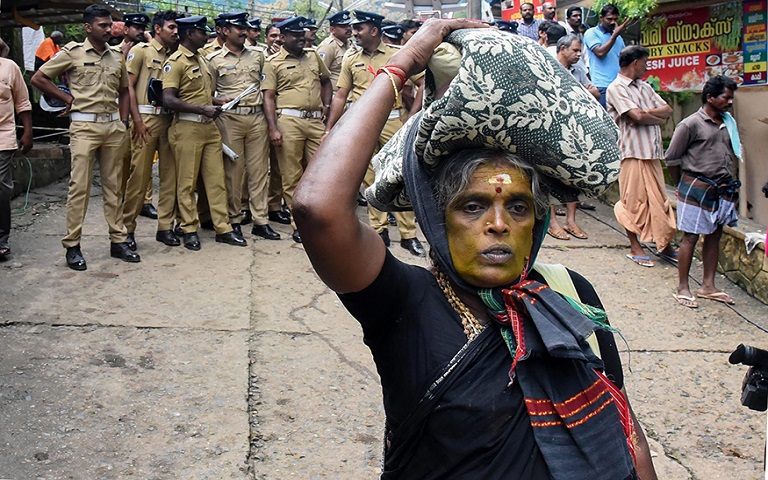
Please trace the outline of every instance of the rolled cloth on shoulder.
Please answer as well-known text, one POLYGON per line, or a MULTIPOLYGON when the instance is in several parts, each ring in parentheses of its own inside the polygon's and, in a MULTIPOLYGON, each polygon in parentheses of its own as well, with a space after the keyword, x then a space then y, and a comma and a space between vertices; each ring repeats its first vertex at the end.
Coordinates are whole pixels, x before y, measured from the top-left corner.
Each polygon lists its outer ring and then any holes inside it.
POLYGON ((452 32, 438 48, 429 63, 425 80, 423 116, 411 119, 372 160, 377 179, 366 191, 366 198, 375 207, 382 210, 406 210, 412 207, 403 182, 403 158, 407 148, 412 148, 428 170, 432 170, 446 156, 464 148, 491 148, 513 153, 530 163, 543 175, 543 187, 561 203, 576 200, 579 195, 596 196, 617 180, 620 164, 617 127, 597 101, 555 58, 530 39, 488 29, 469 29, 452 32), (416 141, 408 144, 406 137, 409 129, 417 129, 416 141), (440 99, 434 97, 450 80, 447 90, 440 99))

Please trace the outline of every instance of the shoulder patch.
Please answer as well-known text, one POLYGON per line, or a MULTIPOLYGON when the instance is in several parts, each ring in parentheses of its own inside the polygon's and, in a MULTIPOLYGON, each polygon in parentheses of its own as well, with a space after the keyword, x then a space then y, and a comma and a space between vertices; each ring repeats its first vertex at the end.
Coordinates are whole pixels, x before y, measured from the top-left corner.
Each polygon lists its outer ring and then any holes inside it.
POLYGON ((164 67, 163 69, 164 73, 169 73, 172 69, 172 67, 170 63, 167 63, 164 67))
POLYGON ((130 53, 129 53, 126 59, 126 61, 130 61, 134 59, 135 58, 135 54, 132 52, 130 53))
POLYGON ((318 51, 318 53, 321 59, 325 60, 326 54, 324 51, 318 51))
POLYGON ((52 58, 53 59, 57 58, 61 53, 61 49, 58 53, 57 51, 52 58))

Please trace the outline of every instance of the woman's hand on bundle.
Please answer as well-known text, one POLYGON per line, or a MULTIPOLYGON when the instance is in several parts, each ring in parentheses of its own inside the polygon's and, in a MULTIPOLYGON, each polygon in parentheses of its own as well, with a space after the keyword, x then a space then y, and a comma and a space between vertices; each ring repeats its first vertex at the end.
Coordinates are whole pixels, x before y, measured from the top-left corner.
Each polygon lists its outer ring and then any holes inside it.
POLYGON ((435 49, 444 41, 445 36, 455 30, 470 28, 488 28, 488 25, 475 20, 465 19, 428 19, 418 31, 399 52, 392 56, 388 64, 397 66, 403 69, 409 77, 424 70, 435 49))

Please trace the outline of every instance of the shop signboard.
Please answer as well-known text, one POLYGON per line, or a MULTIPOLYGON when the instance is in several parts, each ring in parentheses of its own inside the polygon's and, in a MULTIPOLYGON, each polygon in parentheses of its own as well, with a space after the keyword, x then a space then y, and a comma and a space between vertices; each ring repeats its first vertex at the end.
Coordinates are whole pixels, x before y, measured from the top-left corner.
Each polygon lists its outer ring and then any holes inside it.
POLYGON ((647 80, 662 91, 700 90, 709 77, 716 75, 725 75, 735 80, 739 85, 766 83, 766 0, 751 0, 730 2, 703 7, 667 12, 653 16, 643 27, 641 44, 650 49, 647 80))
MULTIPOLYGON (((543 4, 548 0, 501 0, 501 6, 502 20, 509 21, 513 20, 518 22, 521 21, 520 8, 521 4, 526 3, 531 3, 534 7, 534 19, 543 19, 543 4)), ((555 4, 557 3, 551 0, 551 3, 555 4)))

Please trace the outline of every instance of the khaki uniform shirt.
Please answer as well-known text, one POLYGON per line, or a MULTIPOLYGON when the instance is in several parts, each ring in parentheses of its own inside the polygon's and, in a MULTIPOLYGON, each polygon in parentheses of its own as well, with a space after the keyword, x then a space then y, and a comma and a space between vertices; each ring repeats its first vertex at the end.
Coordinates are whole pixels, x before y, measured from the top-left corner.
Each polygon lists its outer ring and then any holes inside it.
POLYGON ((163 67, 163 74, 161 78, 164 89, 169 88, 178 89, 178 98, 184 102, 197 105, 212 105, 212 98, 215 88, 212 75, 204 58, 197 54, 192 52, 181 44, 177 51, 173 53, 163 67))
POLYGON ((221 49, 223 45, 219 43, 218 39, 214 39, 213 41, 207 44, 200 49, 201 56, 205 57, 210 54, 221 49))
MULTIPOLYGON (((338 88, 345 88, 351 90, 347 101, 354 102, 358 100, 371 84, 377 71, 386 64, 389 60, 400 48, 380 42, 379 46, 370 55, 361 48, 350 49, 344 56, 338 82, 338 88)), ((401 108, 400 102, 396 101, 392 109, 397 109, 401 108)))
MULTIPOLYGON (((219 96, 233 98, 240 94, 253 83, 260 87, 265 60, 263 52, 247 45, 240 54, 230 51, 225 44, 222 48, 208 55, 207 59, 210 66, 217 92, 219 96)), ((263 102, 263 94, 260 90, 245 97, 238 103, 238 107, 246 107, 261 106, 263 102)))
POLYGON ((262 90, 275 90, 277 95, 276 101, 278 109, 288 108, 317 111, 323 108, 321 97, 321 79, 330 79, 330 73, 316 52, 310 49, 305 49, 301 56, 297 58, 289 53, 286 49, 281 49, 279 52, 269 57, 264 70, 264 79, 262 83, 262 90))
POLYGON ((74 100, 71 111, 89 113, 113 113, 118 111, 118 105, 116 101, 120 89, 128 88, 128 79, 124 61, 120 50, 116 47, 107 46, 103 54, 98 54, 87 38, 83 43, 71 42, 62 48, 60 52, 42 66, 39 70, 49 78, 54 78, 68 72, 69 80, 69 87, 74 100))
POLYGON ((351 44, 348 40, 345 42, 341 41, 332 35, 331 35, 320 43, 317 50, 320 57, 329 71, 331 76, 331 80, 334 92, 338 89, 337 84, 342 65, 342 61, 345 53, 349 48, 351 44))
POLYGON ((131 49, 126 59, 127 72, 137 77, 135 88, 136 97, 138 105, 149 105, 148 92, 148 84, 150 79, 160 79, 163 66, 170 56, 170 51, 164 47, 154 38, 151 42, 138 44, 131 49))

